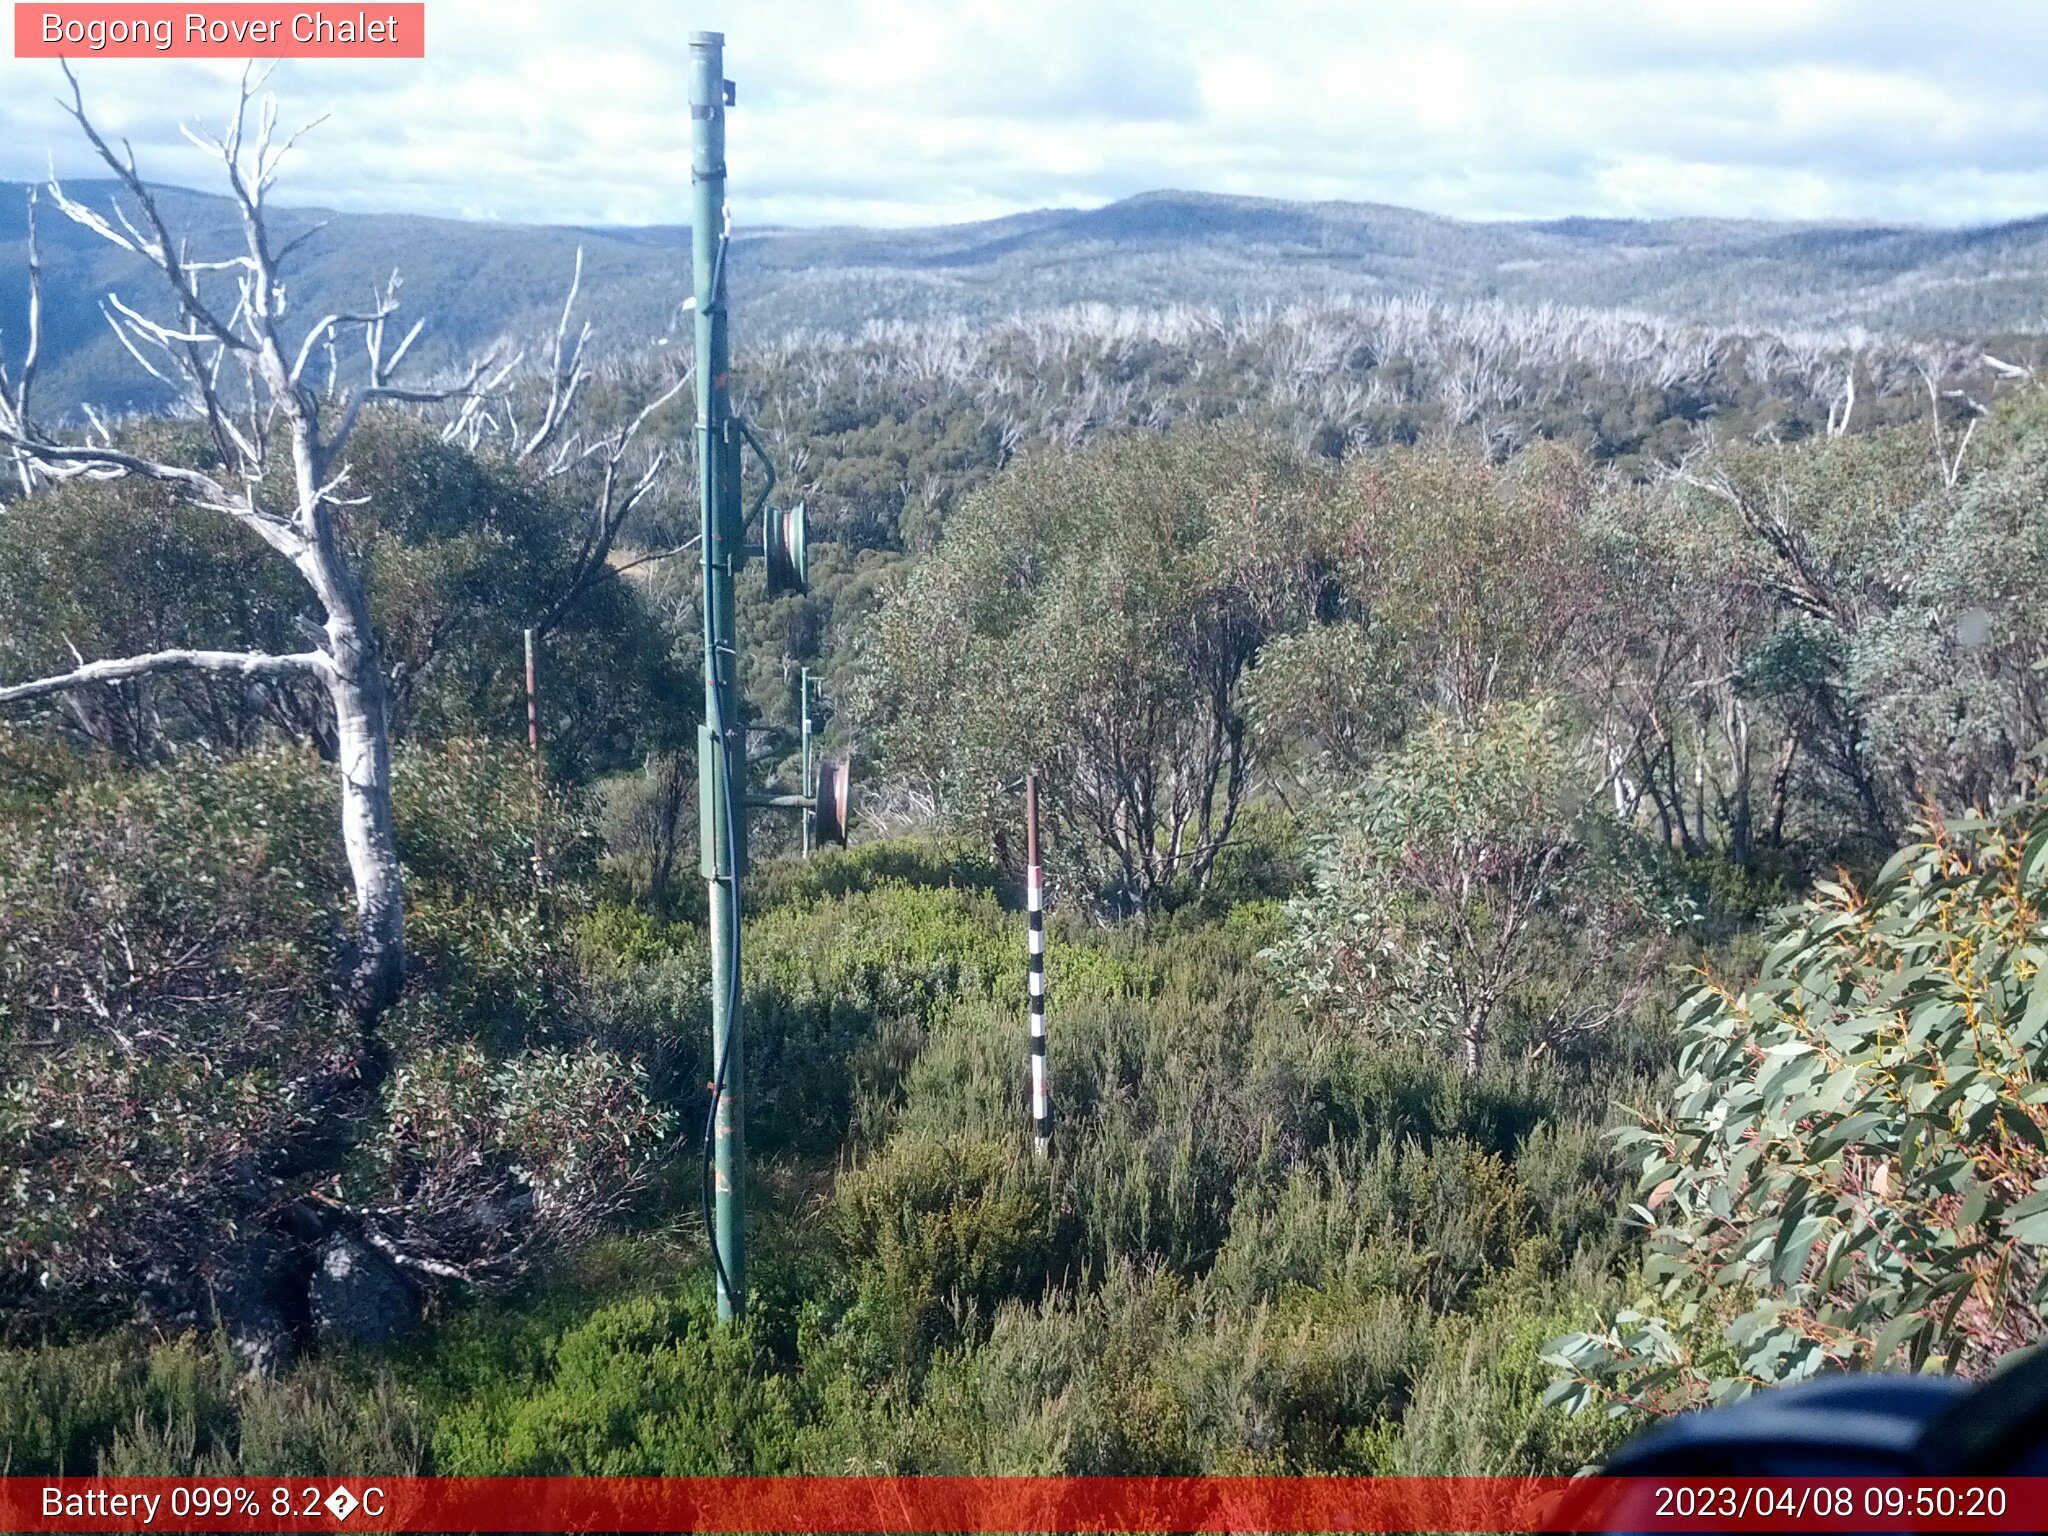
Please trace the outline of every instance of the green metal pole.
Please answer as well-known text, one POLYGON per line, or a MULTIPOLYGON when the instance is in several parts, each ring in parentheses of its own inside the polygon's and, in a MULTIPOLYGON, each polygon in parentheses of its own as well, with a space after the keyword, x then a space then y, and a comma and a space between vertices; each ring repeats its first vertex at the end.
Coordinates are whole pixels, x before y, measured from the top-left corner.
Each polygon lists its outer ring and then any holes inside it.
POLYGON ((690 76, 695 365, 705 641, 705 722, 699 733, 701 871, 708 882, 715 1106, 712 1111, 714 1212, 712 1233, 718 1317, 727 1321, 743 1315, 745 1306, 744 1030, 739 1000, 737 905, 745 858, 744 783, 731 780, 744 772, 744 725, 739 716, 734 583, 744 558, 738 465, 739 447, 728 396, 729 351, 724 269, 726 219, 724 117, 729 91, 723 75, 723 35, 709 32, 690 36, 690 76))

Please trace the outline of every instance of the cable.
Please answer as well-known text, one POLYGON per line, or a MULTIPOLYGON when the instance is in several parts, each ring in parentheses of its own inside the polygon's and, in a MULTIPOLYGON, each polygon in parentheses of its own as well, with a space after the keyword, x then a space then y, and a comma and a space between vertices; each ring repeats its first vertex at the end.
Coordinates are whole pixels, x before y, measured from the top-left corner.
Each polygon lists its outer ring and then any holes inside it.
MULTIPOLYGON (((720 1247, 715 1214, 715 1154, 718 1110, 723 1097, 733 1039, 738 1029, 740 1000, 741 918, 737 822, 738 812, 733 785, 734 777, 729 760, 724 773, 725 845, 730 884, 731 946, 728 971, 727 1028, 714 1065, 711 1100, 707 1112, 703 1146, 701 1190, 709 1246, 720 1291, 737 1302, 738 1298, 720 1247)), ((717 720, 714 733, 722 748, 728 740, 723 678, 714 666, 715 684, 712 693, 717 720)), ((709 595, 707 590, 706 625, 711 626, 709 595)))

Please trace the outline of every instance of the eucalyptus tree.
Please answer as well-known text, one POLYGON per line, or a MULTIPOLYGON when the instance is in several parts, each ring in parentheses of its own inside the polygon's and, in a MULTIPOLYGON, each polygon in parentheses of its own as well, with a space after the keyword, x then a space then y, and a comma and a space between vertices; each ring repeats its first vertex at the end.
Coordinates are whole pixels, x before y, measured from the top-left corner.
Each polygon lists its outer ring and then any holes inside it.
POLYGON ((2001 404, 1957 451, 1922 429, 1889 429, 1783 445, 1704 444, 1655 487, 1609 499, 1602 510, 1620 662, 1597 688, 1610 711, 1617 780, 1631 803, 1648 802, 1671 842, 1695 853, 1723 847, 1738 858, 1794 837, 1881 852, 1922 808, 2008 807, 2032 792, 2038 770, 2034 749, 2048 731, 2040 636, 2048 574, 2048 522, 2041 511, 2048 473, 2040 397, 2021 393, 2001 404))
POLYGON ((2038 801, 1996 817, 1930 818, 1867 884, 1824 879, 1778 929, 1754 981, 1705 979, 1684 1005, 1678 1080, 1656 1112, 1612 1135, 1639 1163, 1638 1197, 1628 1214, 1648 1234, 1639 1303, 1550 1346, 1556 1401, 1667 1412, 1838 1369, 1942 1370, 1977 1376, 2040 1337, 2048 1293, 2048 1140, 2043 1131, 2048 1008, 2038 962, 2048 821, 2038 801))
POLYGON ((935 553, 917 566, 880 615, 865 656, 866 722, 891 769, 931 791, 944 814, 999 841, 1010 819, 1001 789, 1028 769, 1038 770, 1054 857, 1121 910, 1146 910, 1179 886, 1203 887, 1253 784, 1259 764, 1244 708, 1245 676, 1267 641, 1304 623, 1323 581, 1314 512, 1323 473, 1282 446, 1243 431, 1208 431, 1106 441, 1078 453, 1038 455, 1019 464, 959 510, 935 553))
POLYGON ((1268 954, 1282 985, 1319 1021, 1346 1033, 1441 1043, 1469 1076, 1481 1072, 1510 1017, 1533 1055, 1601 1030, 1633 1007, 1653 969, 1655 947, 1632 943, 1633 908, 1615 857, 1618 840, 1602 812, 1586 742, 1553 703, 1494 704, 1481 719, 1434 713, 1326 808, 1309 888, 1289 903, 1289 929, 1268 954))

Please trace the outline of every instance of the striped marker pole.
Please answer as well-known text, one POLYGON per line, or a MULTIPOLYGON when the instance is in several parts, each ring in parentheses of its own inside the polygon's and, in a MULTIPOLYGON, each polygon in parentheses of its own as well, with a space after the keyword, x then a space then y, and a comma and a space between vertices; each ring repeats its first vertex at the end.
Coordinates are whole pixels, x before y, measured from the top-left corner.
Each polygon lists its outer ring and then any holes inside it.
POLYGON ((1035 1152, 1041 1159, 1051 1153, 1052 1124, 1048 1079, 1045 998, 1043 906, 1036 775, 1027 773, 1025 784, 1029 947, 1030 1092, 1035 1152))
POLYGON ((542 834, 544 810, 543 770, 538 723, 537 690, 536 633, 534 627, 525 627, 524 635, 525 682, 534 814, 532 863, 537 886, 546 887, 547 873, 542 834))

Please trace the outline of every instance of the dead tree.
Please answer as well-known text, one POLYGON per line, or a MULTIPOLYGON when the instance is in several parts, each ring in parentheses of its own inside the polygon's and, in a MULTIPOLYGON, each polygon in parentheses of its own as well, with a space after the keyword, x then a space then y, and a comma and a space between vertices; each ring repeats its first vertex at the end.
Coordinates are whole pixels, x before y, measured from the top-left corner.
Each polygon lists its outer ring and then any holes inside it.
MULTIPOLYGON (((602 432, 576 426, 578 399, 592 375, 585 354, 594 329, 591 321, 575 322, 585 259, 579 246, 567 296, 549 346, 545 374, 548 393, 530 430, 520 422, 516 387, 495 404, 459 413, 443 435, 475 451, 494 448, 544 481, 571 488, 566 499, 580 507, 584 521, 577 552, 559 589, 529 625, 539 641, 560 625, 582 593, 607 570, 617 537, 631 515, 662 485, 672 465, 669 450, 660 446, 636 461, 637 444, 648 421, 692 382, 687 368, 651 395, 630 420, 602 432)), ((639 556, 621 570, 663 559, 695 545, 694 539, 676 548, 639 556)))
MULTIPOLYGON (((4 356, 0 353, 0 431, 29 419, 31 398, 39 361, 41 334, 41 268, 37 224, 38 201, 36 189, 30 188, 27 199, 28 280, 25 348, 18 375, 10 376, 4 356)), ((36 485, 30 461, 18 452, 11 455, 23 494, 31 493, 36 485)))
POLYGON ((219 157, 240 216, 244 249, 217 259, 195 259, 167 225, 124 140, 118 152, 95 127, 67 65, 71 115, 120 185, 109 216, 71 199, 53 179, 49 196, 65 216, 154 266, 166 281, 173 316, 154 319, 111 292, 101 306, 113 331, 141 367, 182 396, 182 404, 206 426, 221 469, 211 470, 141 457, 106 440, 67 441, 40 428, 29 413, 34 347, 11 393, 0 387, 0 436, 29 487, 44 481, 144 477, 161 483, 184 501, 239 523, 293 565, 316 596, 324 621, 302 621, 308 648, 295 653, 176 650, 86 662, 66 673, 0 687, 0 705, 185 669, 250 679, 312 679, 332 706, 341 782, 341 825, 359 919, 344 985, 350 1011, 367 1027, 396 999, 406 972, 402 879, 393 830, 386 680, 362 583, 345 555, 335 512, 349 503, 346 446, 364 408, 382 400, 424 402, 475 397, 490 365, 486 358, 455 383, 426 388, 402 383, 398 373, 424 323, 416 323, 392 346, 387 328, 397 308, 395 274, 363 312, 325 314, 292 344, 285 336, 284 262, 316 229, 279 244, 273 238, 264 201, 297 134, 276 141, 276 104, 266 101, 250 124, 256 82, 245 73, 234 114, 218 139, 186 130, 187 137, 219 157), (347 335, 361 338, 367 357, 354 387, 316 390, 307 377, 309 362, 347 335), (288 489, 277 493, 272 471, 289 466, 288 489))

